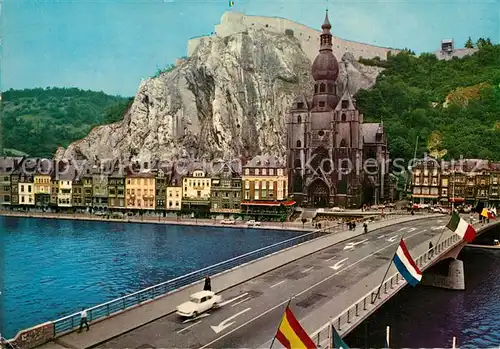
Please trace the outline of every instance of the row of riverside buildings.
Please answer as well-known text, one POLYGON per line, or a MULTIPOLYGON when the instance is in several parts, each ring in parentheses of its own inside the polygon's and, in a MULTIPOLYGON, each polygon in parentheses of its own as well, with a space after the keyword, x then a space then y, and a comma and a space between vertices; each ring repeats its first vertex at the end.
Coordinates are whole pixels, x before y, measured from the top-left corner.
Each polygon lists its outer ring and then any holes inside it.
POLYGON ((459 161, 440 161, 430 157, 426 157, 416 162, 412 169, 412 191, 411 195, 414 203, 448 205, 452 202, 459 204, 465 204, 474 205, 480 202, 490 207, 500 207, 500 198, 499 194, 500 182, 500 162, 491 162, 487 160, 475 159, 463 159, 459 161))
POLYGON ((200 217, 207 217, 220 214, 275 218, 282 219, 292 212, 295 201, 288 199, 288 182, 285 164, 274 156, 259 156, 244 164, 240 161, 227 162, 220 160, 204 164, 193 162, 164 163, 134 162, 124 165, 115 161, 103 162, 73 161, 60 161, 44 159, 0 158, 0 204, 5 208, 25 210, 38 209, 66 212, 98 211, 107 213, 124 212, 140 213, 145 211, 190 213, 200 217))

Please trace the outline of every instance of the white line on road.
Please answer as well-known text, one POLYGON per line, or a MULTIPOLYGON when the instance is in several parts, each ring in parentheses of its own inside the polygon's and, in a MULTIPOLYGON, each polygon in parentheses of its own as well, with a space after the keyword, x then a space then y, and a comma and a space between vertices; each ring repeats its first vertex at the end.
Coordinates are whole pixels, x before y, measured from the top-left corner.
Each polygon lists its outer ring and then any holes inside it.
POLYGON ((234 307, 238 305, 251 299, 251 297, 250 297, 243 299, 232 305, 232 307, 234 307))
POLYGON ((315 267, 311 267, 309 268, 308 268, 302 271, 302 273, 306 273, 313 269, 315 267))
POLYGON ((331 266, 329 267, 335 270, 337 270, 341 268, 344 264, 344 262, 349 258, 345 258, 335 264, 334 266, 331 266))
POLYGON ((190 325, 176 332, 178 333, 178 334, 183 332, 192 327, 202 322, 201 321, 200 319, 198 322, 197 320, 197 322, 190 325))
POLYGON ((385 234, 383 235, 382 235, 376 238, 379 239, 380 239, 386 236, 385 234))
POLYGON ((191 318, 187 319, 184 321, 183 320, 183 324, 195 321, 201 318, 207 317, 211 314, 209 313, 204 313, 199 315, 195 318, 191 318))
POLYGON ((273 288, 285 282, 287 280, 282 280, 284 281, 281 281, 269 287, 272 288, 273 288))
POLYGON ((399 237, 401 236, 397 235, 392 237, 386 240, 389 242, 393 242, 399 237))
POLYGON ((220 306, 223 306, 231 303, 239 299, 247 296, 248 294, 249 293, 244 293, 234 298, 228 300, 221 303, 220 306))
MULTIPOLYGON (((350 269, 365 260, 380 252, 389 248, 397 243, 391 243, 386 246, 366 256, 338 271, 304 290, 294 296, 294 298, 298 297, 316 287, 326 281, 336 276, 346 270, 350 269)), ((203 349, 212 346, 216 342, 245 326, 280 307, 289 302, 289 300, 286 300, 270 308, 266 311, 248 320, 243 324, 231 330, 199 348, 199 349, 203 349)), ((420 234, 422 232, 418 232, 406 237, 407 239, 420 234)), ((260 348, 265 346, 263 345, 258 347, 260 348)))
POLYGON ((215 326, 211 326, 215 333, 218 333, 222 331, 233 324, 234 324, 234 321, 230 322, 232 320, 240 315, 241 315, 250 310, 252 309, 250 308, 248 308, 244 310, 236 314, 235 314, 221 322, 219 325, 215 326))
POLYGON ((326 260, 326 262, 330 261, 336 258, 336 256, 334 256, 326 260))

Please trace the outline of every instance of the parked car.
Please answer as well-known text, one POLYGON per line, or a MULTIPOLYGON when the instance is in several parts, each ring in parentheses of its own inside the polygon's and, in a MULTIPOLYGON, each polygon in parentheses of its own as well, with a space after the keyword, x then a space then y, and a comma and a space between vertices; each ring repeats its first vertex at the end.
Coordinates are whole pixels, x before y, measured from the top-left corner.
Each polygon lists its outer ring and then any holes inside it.
POLYGON ((254 220, 250 220, 247 222, 247 226, 261 226, 261 222, 256 221, 254 220))
POLYGON ((223 219, 222 221, 221 219, 221 224, 234 225, 236 223, 235 220, 231 219, 223 219))
POLYGON ((221 302, 222 299, 220 295, 216 295, 213 291, 201 291, 191 295, 190 300, 176 307, 176 313, 183 317, 196 317, 200 314, 208 310, 217 308, 221 302))
POLYGON ((342 212, 346 210, 340 207, 334 207, 330 210, 333 212, 342 212))

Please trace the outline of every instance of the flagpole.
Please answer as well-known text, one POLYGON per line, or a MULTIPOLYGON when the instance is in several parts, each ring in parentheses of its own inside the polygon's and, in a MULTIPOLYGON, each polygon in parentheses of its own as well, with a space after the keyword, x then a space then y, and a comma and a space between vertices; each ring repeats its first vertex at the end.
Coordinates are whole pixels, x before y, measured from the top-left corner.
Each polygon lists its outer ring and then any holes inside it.
MULTIPOLYGON (((281 318, 280 322, 276 331, 275 335, 272 340, 270 347, 270 349, 271 349, 273 345, 276 338, 276 336, 282 323, 284 314, 281 318)), ((293 297, 291 297, 288 302, 285 308, 285 313, 286 311, 286 310, 289 306, 293 297)))
POLYGON ((455 349, 456 347, 456 338, 454 335, 452 342, 452 348, 455 349))
MULTIPOLYGON (((398 245, 390 261, 386 271, 376 294, 376 297, 373 299, 372 300, 371 304, 374 304, 375 300, 377 299, 380 293, 380 291, 388 273, 391 266, 394 258, 396 254, 400 244, 399 242, 398 245)), ((400 242, 402 240, 403 240, 405 234, 404 232, 401 236, 400 242)))
POLYGON ((387 348, 390 348, 390 326, 387 326, 386 329, 386 336, 387 348))

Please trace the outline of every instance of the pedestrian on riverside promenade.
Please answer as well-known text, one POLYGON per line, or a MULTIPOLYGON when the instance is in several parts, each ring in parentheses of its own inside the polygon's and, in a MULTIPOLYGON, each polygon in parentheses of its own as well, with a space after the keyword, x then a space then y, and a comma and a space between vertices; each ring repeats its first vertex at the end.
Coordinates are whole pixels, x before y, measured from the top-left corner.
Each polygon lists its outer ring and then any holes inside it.
POLYGON ((363 225, 364 229, 364 233, 367 234, 368 232, 368 227, 366 221, 363 225))
POLYGON ((429 257, 427 258, 431 259, 433 255, 433 245, 431 241, 429 243, 429 257))
POLYGON ((89 331, 89 325, 87 319, 87 312, 83 307, 82 310, 80 314, 81 318, 80 322, 80 326, 78 332, 80 333, 82 330, 84 323, 86 327, 86 331, 89 331))
POLYGON ((211 291, 211 280, 209 276, 206 276, 205 279, 204 287, 203 290, 207 291, 211 291))

